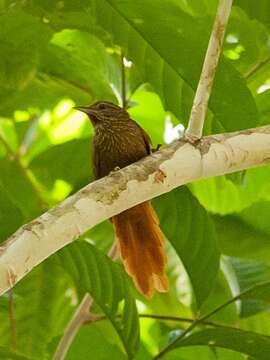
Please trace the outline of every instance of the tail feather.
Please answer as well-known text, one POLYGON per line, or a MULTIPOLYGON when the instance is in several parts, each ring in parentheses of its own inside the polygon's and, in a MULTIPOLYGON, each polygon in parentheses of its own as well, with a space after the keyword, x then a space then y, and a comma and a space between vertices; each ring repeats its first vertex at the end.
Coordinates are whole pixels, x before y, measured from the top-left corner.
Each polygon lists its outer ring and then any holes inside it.
POLYGON ((138 290, 148 297, 152 296, 154 289, 163 292, 168 291, 168 281, 165 272, 166 259, 164 249, 164 236, 159 226, 159 222, 156 214, 153 208, 149 202, 146 202, 127 210, 120 214, 113 217, 112 220, 118 242, 121 257, 127 272, 133 279, 138 290))

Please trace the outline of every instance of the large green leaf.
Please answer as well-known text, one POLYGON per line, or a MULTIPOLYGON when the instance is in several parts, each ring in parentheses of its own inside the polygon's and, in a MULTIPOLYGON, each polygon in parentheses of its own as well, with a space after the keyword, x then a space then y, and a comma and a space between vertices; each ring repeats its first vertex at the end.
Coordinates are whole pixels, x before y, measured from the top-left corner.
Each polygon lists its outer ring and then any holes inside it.
POLYGON ((22 213, 14 203, 5 190, 1 185, 0 188, 0 242, 4 240, 14 232, 22 225, 24 221, 24 217, 22 213))
MULTIPOLYGON (((235 258, 230 258, 231 265, 235 273, 236 279, 238 283, 239 291, 242 292, 257 284, 265 282, 270 279, 270 267, 260 262, 235 258)), ((269 302, 262 301, 262 299, 258 299, 257 300, 253 293, 252 299, 249 299, 247 295, 241 302, 240 309, 240 317, 246 317, 257 313, 269 309, 269 302)))
POLYGON ((182 339, 175 343, 171 349, 181 347, 200 345, 225 348, 239 352, 253 357, 257 359, 264 360, 268 360, 270 351, 270 337, 265 336, 255 333, 232 328, 220 327, 221 328, 203 330, 192 334, 182 339))
MULTIPOLYGON (((20 163, 16 161, 16 159, 11 160, 7 159, 0 159, 0 188, 2 188, 13 204, 15 206, 19 209, 20 213, 23 214, 25 221, 28 221, 39 214, 42 210, 43 202, 38 187, 37 187, 34 179, 29 171, 20 163)), ((11 224, 15 219, 18 223, 20 222, 19 218, 10 220, 11 224)), ((19 216, 19 212, 13 214, 19 216)))
POLYGON ((132 358, 138 349, 139 339, 139 326, 137 310, 133 296, 131 294, 131 289, 126 275, 118 264, 115 263, 101 252, 93 246, 85 242, 77 242, 66 247, 58 253, 58 259, 61 265, 72 278, 80 298, 88 291, 94 300, 111 322, 118 334, 129 357, 132 358), (121 319, 117 318, 120 302, 124 301, 123 312, 121 319))
POLYGON ((33 360, 33 358, 27 357, 11 351, 2 347, 0 347, 0 352, 1 360, 33 360))
MULTIPOLYGON (((218 306, 223 303, 229 300, 233 296, 231 286, 232 288, 232 281, 228 281, 227 275, 226 278, 224 274, 220 269, 216 281, 210 295, 203 304, 200 310, 200 314, 205 314, 210 312, 218 306)), ((233 324, 237 321, 238 317, 237 307, 235 303, 231 304, 212 316, 210 320, 216 322, 222 323, 224 325, 229 325, 233 324)), ((224 268, 223 259, 222 260, 222 269, 224 268)))
POLYGON ((238 217, 232 216, 216 216, 213 217, 216 228, 217 237, 222 253, 230 256, 246 258, 247 259, 254 259, 270 263, 269 242, 269 234, 267 234, 257 230, 253 227, 244 222, 243 220, 238 217))
POLYGON ((245 356, 242 354, 231 351, 231 350, 212 347, 200 346, 190 346, 188 347, 178 348, 167 354, 162 358, 165 360, 193 360, 198 358, 201 360, 246 360, 245 356))
POLYGON ((270 187, 269 179, 270 173, 270 166, 263 166, 265 167, 256 168, 247 170, 241 183, 237 184, 224 176, 216 177, 196 182, 191 184, 191 189, 193 193, 204 207, 211 212, 223 215, 236 212, 239 212, 256 202, 263 199, 268 199, 270 187))
POLYGON ((235 0, 235 5, 237 5, 243 8, 243 9, 252 19, 256 18, 258 20, 263 23, 270 29, 270 11, 269 4, 268 0, 261 0, 257 3, 253 3, 255 2, 251 0, 235 0))
POLYGON ((219 265, 220 254, 218 248, 213 224, 210 217, 204 209, 192 195, 187 188, 181 187, 161 197, 155 201, 161 222, 161 226, 167 238, 172 244, 183 263, 189 276, 194 292, 195 298, 199 308, 206 299, 214 286, 219 265))
POLYGON ((49 44, 47 52, 44 51, 42 58, 41 71, 48 74, 64 80, 89 93, 92 97, 97 99, 104 98, 108 100, 115 100, 109 81, 109 62, 114 60, 108 54, 102 42, 97 38, 85 32, 81 32, 77 30, 63 30, 62 32, 56 33, 49 44))
MULTIPOLYGON (((63 272, 49 260, 36 268, 13 289, 13 298, 15 314, 17 347, 17 352, 34 359, 46 359, 47 353, 47 345, 54 337, 62 333, 70 315, 71 308, 71 299, 65 295, 67 289, 69 284, 67 277, 63 276, 63 272)), ((9 313, 7 304, 4 306, 0 307, 1 324, 0 329, 0 346, 10 346, 9 313)))
POLYGON ((56 145, 43 152, 34 158, 29 165, 31 169, 37 178, 46 188, 51 189, 53 186, 56 180, 60 179, 70 184, 74 190, 78 189, 89 183, 92 177, 91 164, 91 156, 90 139, 79 139, 69 141, 62 144, 56 145))
MULTIPOLYGON (((135 63, 142 72, 143 81, 149 82, 164 102, 166 108, 179 113, 181 91, 183 79, 194 89, 196 88, 209 36, 211 21, 207 18, 195 19, 185 13, 177 5, 170 1, 165 2, 160 0, 152 1, 136 1, 126 0, 121 2, 114 0, 105 0, 96 2, 95 13, 99 23, 113 35, 115 41, 126 49, 127 56, 135 63), (164 13, 166 13, 166 21, 164 21, 164 13)), ((210 101, 210 107, 214 114, 217 121, 221 123, 224 129, 233 130, 255 126, 258 122, 256 106, 251 94, 238 73, 232 66, 222 59, 217 73, 214 87, 210 101)))
POLYGON ((238 216, 243 220, 249 225, 256 229, 256 230, 269 235, 270 237, 270 225, 269 221, 270 215, 270 201, 261 201, 259 202, 254 204, 248 208, 242 211, 238 216))
POLYGON ((113 360, 124 360, 127 358, 124 354, 115 343, 115 339, 105 326, 97 323, 98 324, 92 324, 85 326, 80 330, 71 347, 66 357, 66 360, 72 360, 85 359, 92 358, 96 360, 100 360, 108 358, 108 357, 113 360), (107 335, 105 340, 104 335, 107 335))

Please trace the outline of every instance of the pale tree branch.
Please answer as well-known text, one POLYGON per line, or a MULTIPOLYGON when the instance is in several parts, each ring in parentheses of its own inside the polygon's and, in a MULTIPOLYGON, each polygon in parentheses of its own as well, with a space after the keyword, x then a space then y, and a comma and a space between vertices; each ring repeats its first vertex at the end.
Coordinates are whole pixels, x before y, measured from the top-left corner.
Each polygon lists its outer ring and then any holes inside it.
POLYGON ((230 13, 232 4, 232 0, 220 0, 218 7, 217 12, 209 42, 203 66, 195 96, 188 125, 185 136, 191 143, 201 138, 209 99, 221 51, 226 28, 230 13))
POLYGON ((204 137, 194 145, 184 140, 177 141, 146 157, 142 160, 88 185, 70 197, 60 204, 21 228, 8 239, 0 248, 0 295, 11 288, 33 268, 54 253, 80 236, 86 231, 101 222, 131 207, 167 192, 177 187, 195 180, 221 175, 265 164, 270 163, 270 126, 259 128, 204 137))

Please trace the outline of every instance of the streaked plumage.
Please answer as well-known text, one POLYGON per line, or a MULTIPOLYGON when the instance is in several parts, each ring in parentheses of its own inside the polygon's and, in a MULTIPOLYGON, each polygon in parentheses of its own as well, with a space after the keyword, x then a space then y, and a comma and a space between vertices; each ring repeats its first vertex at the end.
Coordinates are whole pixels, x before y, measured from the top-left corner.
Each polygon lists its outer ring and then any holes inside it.
MULTIPOLYGON (((158 218, 150 202, 146 202, 125 211, 120 214, 113 217, 112 221, 118 243, 120 254, 127 272, 133 279, 136 286, 142 293, 148 297, 152 296, 154 288, 159 291, 168 291, 168 282, 165 273, 165 267, 166 259, 164 251, 164 236, 159 226, 158 218)), ((129 115, 127 111, 109 102, 103 101, 99 101, 88 107, 78 107, 76 108, 88 114, 95 129, 95 134, 93 140, 93 168, 96 179, 107 175, 117 168, 122 168, 150 154, 150 146, 151 140, 147 134, 134 120, 130 119, 129 115)))

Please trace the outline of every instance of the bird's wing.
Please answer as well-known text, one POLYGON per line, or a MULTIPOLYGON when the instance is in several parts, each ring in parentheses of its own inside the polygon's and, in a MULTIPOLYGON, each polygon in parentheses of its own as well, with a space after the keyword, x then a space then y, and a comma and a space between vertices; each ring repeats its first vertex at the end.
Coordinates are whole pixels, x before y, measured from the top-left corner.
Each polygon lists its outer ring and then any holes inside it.
POLYGON ((93 142, 92 151, 92 158, 93 168, 94 176, 97 180, 100 176, 100 161, 99 150, 98 152, 95 145, 93 142))
POLYGON ((150 154, 151 152, 151 148, 152 142, 150 137, 147 133, 136 121, 132 120, 134 122, 141 132, 145 145, 147 152, 147 154, 150 154))

